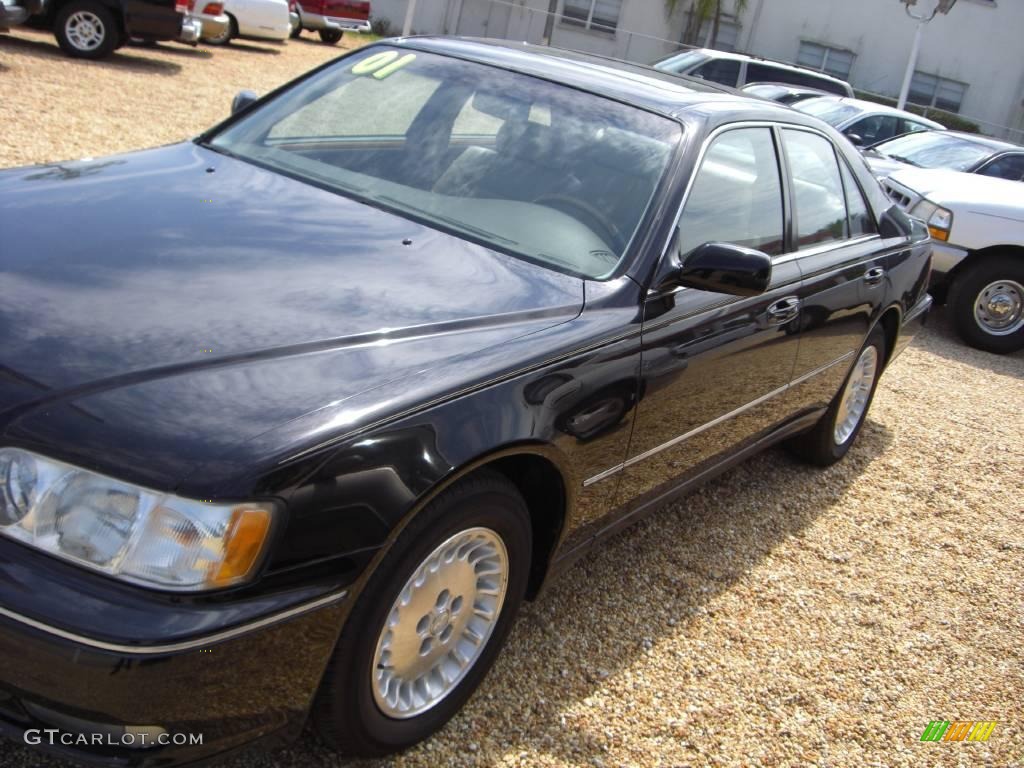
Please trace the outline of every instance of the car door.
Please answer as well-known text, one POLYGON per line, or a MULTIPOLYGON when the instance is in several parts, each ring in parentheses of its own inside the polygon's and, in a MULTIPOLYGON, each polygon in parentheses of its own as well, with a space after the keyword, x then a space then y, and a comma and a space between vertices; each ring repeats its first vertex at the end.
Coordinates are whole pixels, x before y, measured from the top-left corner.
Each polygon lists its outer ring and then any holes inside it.
MULTIPOLYGON (((649 292, 645 302, 642 338, 640 401, 620 489, 625 500, 656 496, 735 452, 786 417, 785 391, 791 377, 797 351, 799 269, 791 262, 774 269, 768 292, 757 297, 737 297, 691 288, 649 292)), ((709 142, 681 213, 674 247, 662 258, 685 262, 687 255, 706 242, 728 242, 779 255, 784 249, 784 196, 773 127, 763 124, 732 127, 715 135, 709 142)))
POLYGON ((826 406, 837 393, 854 356, 867 335, 872 319, 872 308, 880 303, 886 280, 885 256, 879 253, 880 241, 877 225, 854 175, 830 139, 814 130, 791 126, 781 130, 784 156, 792 186, 792 250, 780 260, 798 264, 803 279, 798 294, 801 303, 800 340, 793 383, 789 394, 791 406, 802 410, 826 406))

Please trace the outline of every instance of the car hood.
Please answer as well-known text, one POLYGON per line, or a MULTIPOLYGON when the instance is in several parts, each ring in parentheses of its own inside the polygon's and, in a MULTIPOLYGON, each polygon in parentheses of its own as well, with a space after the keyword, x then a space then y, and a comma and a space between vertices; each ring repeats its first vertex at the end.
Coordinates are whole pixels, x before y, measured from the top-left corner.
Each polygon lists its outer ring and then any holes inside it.
POLYGON ((864 152, 864 158, 869 168, 875 177, 881 180, 888 177, 897 171, 914 168, 910 165, 884 156, 870 151, 864 152))
MULTIPOLYGON (((377 209, 189 143, 113 157, 0 172, 0 432, 3 438, 159 487, 174 485, 197 464, 212 462, 238 444, 302 415, 403 378, 414 388, 424 371, 573 319, 583 304, 583 281, 486 248, 377 209)), ((345 414, 352 425, 361 415, 345 414)))
POLYGON ((891 173, 890 178, 936 204, 953 209, 954 213, 963 212, 995 216, 1024 222, 1024 184, 1007 180, 949 170, 911 168, 891 173))

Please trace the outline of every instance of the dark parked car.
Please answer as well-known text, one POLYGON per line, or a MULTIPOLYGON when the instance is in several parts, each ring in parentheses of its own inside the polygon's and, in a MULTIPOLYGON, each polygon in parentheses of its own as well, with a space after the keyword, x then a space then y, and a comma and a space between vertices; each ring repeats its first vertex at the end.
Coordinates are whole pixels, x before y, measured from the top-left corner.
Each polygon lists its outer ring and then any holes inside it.
POLYGON ((820 466, 842 459, 859 433, 882 371, 911 339, 929 309, 927 230, 888 201, 849 142, 820 121, 776 105, 585 55, 515 44, 414 38, 360 48, 259 99, 239 98, 234 116, 192 141, 117 157, 0 172, 3 291, 0 324, 0 719, 7 732, 70 756, 129 765, 173 765, 300 733, 309 711, 325 742, 351 755, 382 755, 408 746, 438 730, 479 686, 510 630, 518 608, 596 542, 740 460, 781 441, 820 466))
POLYGON ((6 12, 19 19, 10 23, 25 23, 36 28, 52 30, 62 50, 75 58, 96 59, 104 58, 128 43, 129 39, 147 42, 174 40, 195 44, 201 33, 201 22, 190 16, 187 0, 15 0, 16 5, 5 6, 6 12))
POLYGON ((877 144, 864 152, 864 157, 877 177, 884 178, 899 170, 911 167, 954 170, 1016 181, 1024 181, 1024 147, 984 136, 950 131, 926 131, 897 137, 877 144))

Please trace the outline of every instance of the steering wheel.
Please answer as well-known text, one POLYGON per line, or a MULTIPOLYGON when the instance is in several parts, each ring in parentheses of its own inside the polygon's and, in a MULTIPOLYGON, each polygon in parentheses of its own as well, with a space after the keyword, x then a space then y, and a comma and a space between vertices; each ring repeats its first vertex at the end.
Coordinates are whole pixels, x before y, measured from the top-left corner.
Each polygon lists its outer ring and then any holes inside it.
POLYGON ((580 221, 597 234, 616 251, 621 251, 625 245, 624 238, 618 228, 609 220, 607 216, 589 203, 574 197, 559 193, 545 193, 534 199, 533 204, 540 204, 549 203, 555 208, 580 221), (583 218, 577 215, 582 212, 583 218))

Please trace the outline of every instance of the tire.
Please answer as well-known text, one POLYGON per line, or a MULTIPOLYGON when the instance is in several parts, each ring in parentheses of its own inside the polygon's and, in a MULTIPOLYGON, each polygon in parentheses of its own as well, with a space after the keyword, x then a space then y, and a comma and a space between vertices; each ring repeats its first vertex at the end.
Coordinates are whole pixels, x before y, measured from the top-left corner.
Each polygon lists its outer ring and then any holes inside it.
POLYGON ((954 326, 962 339, 972 347, 999 354, 1007 354, 1024 348, 1024 261, 996 257, 986 259, 972 265, 955 277, 950 288, 947 305, 951 312, 954 326), (996 309, 1006 314, 997 314, 996 309))
POLYGON ((202 41, 211 45, 226 45, 230 43, 232 39, 238 35, 237 23, 234 16, 228 14, 229 18, 229 23, 227 27, 219 36, 213 37, 201 37, 202 41))
POLYGON ((338 30, 328 30, 319 30, 318 34, 322 42, 332 45, 336 44, 343 38, 343 32, 338 30))
POLYGON ((313 723, 324 743, 352 757, 378 757, 402 750, 432 735, 458 711, 487 674, 507 637, 523 597, 530 568, 531 530, 528 510, 516 488, 498 473, 482 470, 448 488, 422 510, 404 530, 369 579, 344 626, 313 706, 313 723), (428 700, 425 685, 410 691, 428 677, 422 670, 422 653, 434 653, 432 664, 446 665, 450 680, 431 679, 436 688, 428 700), (417 586, 412 582, 438 553, 455 556, 448 564, 426 574, 426 582, 417 586), (480 569, 480 563, 500 564, 504 547, 504 596, 500 598, 501 577, 480 569), (463 613, 479 604, 497 614, 489 624, 476 610, 463 613), (401 657, 402 639, 409 639, 419 655, 401 657), (455 648, 468 660, 453 674, 455 648), (421 666, 408 671, 403 680, 403 662, 421 666), (396 601, 411 594, 412 602, 399 606, 396 601), (483 639, 471 643, 470 632, 483 639))
POLYGON ((115 49, 122 38, 122 33, 117 20, 109 9, 95 0, 74 0, 61 8, 56 15, 54 26, 54 34, 61 49, 71 57, 96 60, 108 57, 115 49))
POLYGON ((291 30, 289 35, 290 39, 296 39, 300 37, 303 30, 301 15, 300 13, 298 24, 291 30))
POLYGON ((836 463, 845 456, 858 437, 871 404, 886 360, 886 341, 883 329, 876 326, 860 350, 842 387, 830 404, 826 412, 812 429, 789 440, 785 444, 788 450, 799 458, 811 464, 824 467, 836 463), (844 408, 850 397, 855 397, 853 409, 844 408), (871 366, 870 381, 866 380, 866 366, 871 366), (858 398, 861 405, 856 405, 858 398))

